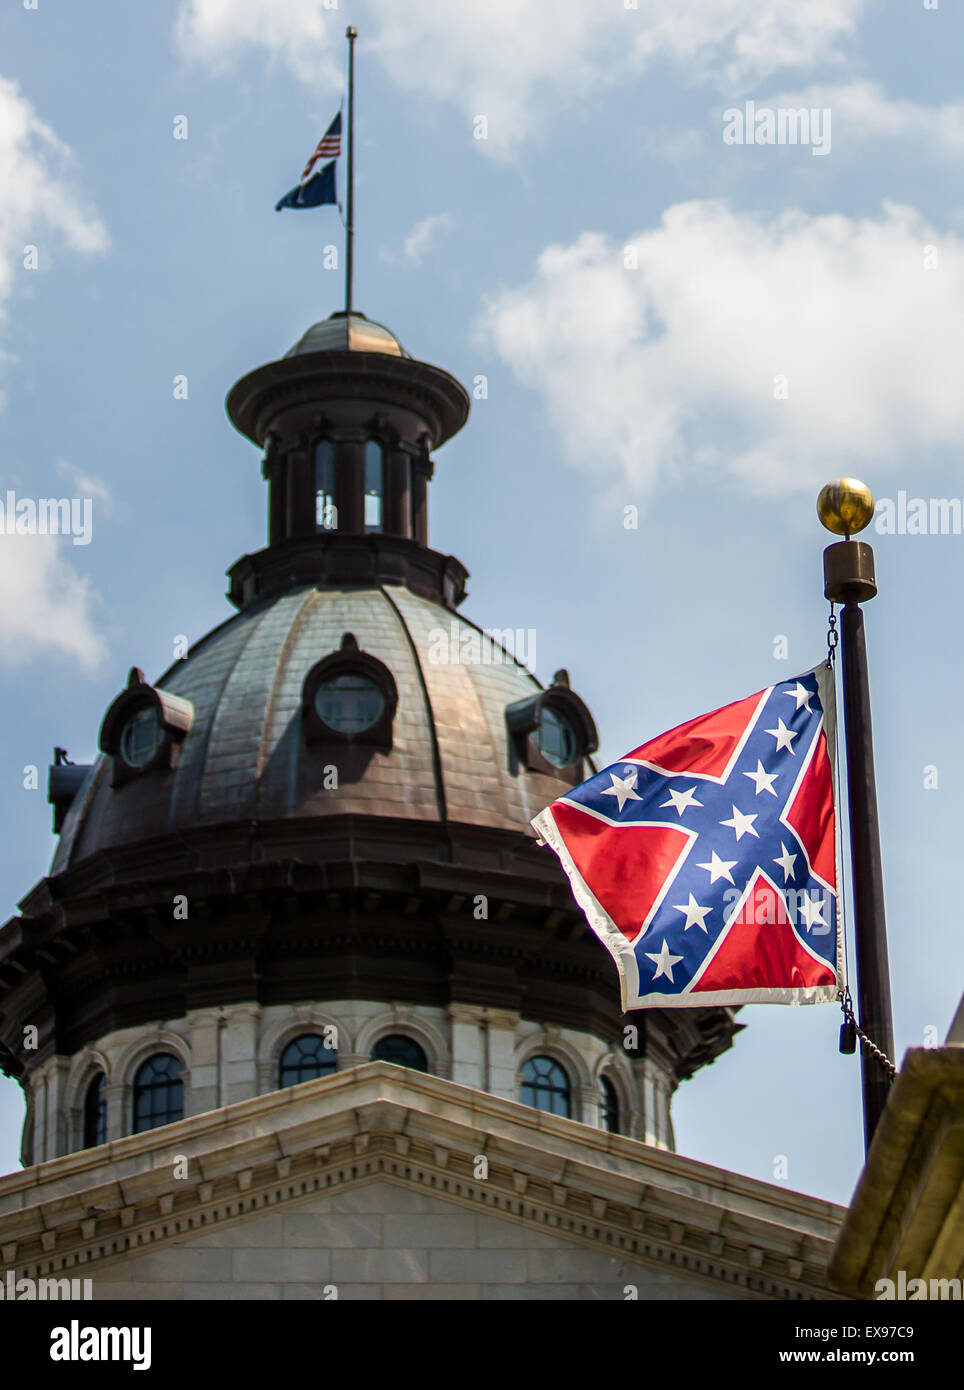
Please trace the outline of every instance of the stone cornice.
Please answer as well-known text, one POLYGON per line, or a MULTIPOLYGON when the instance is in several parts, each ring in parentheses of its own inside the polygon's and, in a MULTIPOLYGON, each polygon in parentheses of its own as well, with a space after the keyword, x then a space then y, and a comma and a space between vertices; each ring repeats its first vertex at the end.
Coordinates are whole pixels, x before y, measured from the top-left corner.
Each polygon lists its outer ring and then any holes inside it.
POLYGON ((895 1280, 900 1269, 908 1278, 964 1278, 964 1046, 953 1045, 935 1049, 908 1049, 874 1137, 865 1166, 831 1260, 829 1274, 835 1288, 864 1297, 873 1297, 877 1279, 895 1280))
POLYGON ((400 358, 378 353, 330 350, 280 359, 251 371, 234 384, 226 400, 227 414, 240 433, 260 446, 279 414, 305 404, 319 407, 348 399, 373 397, 380 405, 406 408, 423 417, 430 430, 433 449, 440 446, 463 426, 469 415, 469 397, 462 384, 441 368, 412 358, 400 358))
POLYGON ((4 1265, 32 1278, 82 1272, 95 1279, 116 1260, 312 1195, 380 1178, 427 1190, 469 1208, 487 1210, 632 1261, 673 1266, 724 1292, 737 1289, 762 1298, 827 1298, 825 1264, 844 1213, 841 1208, 433 1077, 372 1063, 29 1169, 0 1181, 0 1250, 4 1265), (172 1177, 178 1155, 187 1157, 187 1178, 172 1177), (488 1159, 488 1177, 474 1176, 479 1155, 488 1159))

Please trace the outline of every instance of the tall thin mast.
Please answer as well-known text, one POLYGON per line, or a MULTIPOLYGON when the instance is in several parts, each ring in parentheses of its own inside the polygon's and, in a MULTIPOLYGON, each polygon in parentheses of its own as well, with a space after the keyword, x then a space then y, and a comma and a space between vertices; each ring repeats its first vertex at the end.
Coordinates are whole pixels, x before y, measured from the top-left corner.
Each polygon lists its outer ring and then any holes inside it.
POLYGON ((353 275, 353 235, 354 231, 353 216, 353 128, 354 106, 353 86, 354 70, 354 42, 357 36, 357 29, 350 25, 345 32, 349 43, 347 144, 347 202, 345 311, 347 317, 352 311, 353 275))

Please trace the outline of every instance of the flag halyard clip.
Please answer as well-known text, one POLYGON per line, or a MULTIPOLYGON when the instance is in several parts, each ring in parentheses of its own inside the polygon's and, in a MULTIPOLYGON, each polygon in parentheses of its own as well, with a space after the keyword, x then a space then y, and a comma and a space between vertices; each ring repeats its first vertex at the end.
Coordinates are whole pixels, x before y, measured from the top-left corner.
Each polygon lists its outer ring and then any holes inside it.
POLYGON ((840 1029, 839 1050, 841 1054, 852 1055, 856 1050, 856 1043, 858 1037, 870 1053, 875 1057, 891 1083, 897 1078, 897 1067, 860 1027, 855 1018, 849 986, 839 994, 844 1020, 840 1029))

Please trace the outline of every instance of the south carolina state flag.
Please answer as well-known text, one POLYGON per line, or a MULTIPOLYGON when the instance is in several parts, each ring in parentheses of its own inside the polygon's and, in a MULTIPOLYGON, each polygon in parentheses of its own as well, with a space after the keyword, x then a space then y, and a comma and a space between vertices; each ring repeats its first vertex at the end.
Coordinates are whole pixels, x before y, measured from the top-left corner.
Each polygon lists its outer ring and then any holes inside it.
POLYGON ((826 665, 686 723, 646 743, 551 804, 531 824, 559 857, 586 918, 613 956, 620 974, 623 1011, 646 1007, 693 1007, 764 1002, 792 1004, 834 1001, 845 976, 838 906, 834 790, 834 700, 831 668, 826 665))

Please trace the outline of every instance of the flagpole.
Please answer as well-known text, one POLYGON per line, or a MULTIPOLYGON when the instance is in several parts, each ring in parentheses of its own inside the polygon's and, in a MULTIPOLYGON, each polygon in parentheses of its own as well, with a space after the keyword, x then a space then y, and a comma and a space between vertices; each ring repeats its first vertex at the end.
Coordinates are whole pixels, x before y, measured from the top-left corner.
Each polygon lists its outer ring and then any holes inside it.
POLYGON ((354 78, 354 42, 357 37, 357 29, 350 25, 346 30, 349 47, 348 82, 347 157, 347 204, 345 309, 346 317, 352 313, 353 277, 353 193, 354 177, 353 154, 353 128, 354 106, 353 84, 354 78))
POLYGON ((868 488, 853 479, 843 479, 824 488, 816 505, 821 522, 830 530, 847 538, 824 550, 825 597, 842 604, 841 639, 844 685, 843 696, 854 903, 854 926, 860 1032, 865 1151, 869 1149, 889 1095, 892 1073, 881 1063, 881 1053, 890 1067, 894 1052, 894 1042, 866 644, 861 604, 877 594, 872 546, 851 539, 852 533, 862 530, 873 516, 874 502, 868 488))

